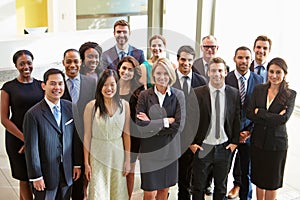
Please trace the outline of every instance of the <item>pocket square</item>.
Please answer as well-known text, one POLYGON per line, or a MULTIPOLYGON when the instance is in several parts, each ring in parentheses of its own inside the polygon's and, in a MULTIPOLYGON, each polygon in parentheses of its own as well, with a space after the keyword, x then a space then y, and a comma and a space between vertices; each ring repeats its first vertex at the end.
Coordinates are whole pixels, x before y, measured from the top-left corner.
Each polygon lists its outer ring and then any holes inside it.
POLYGON ((71 119, 64 124, 67 125, 73 122, 73 119, 71 119))

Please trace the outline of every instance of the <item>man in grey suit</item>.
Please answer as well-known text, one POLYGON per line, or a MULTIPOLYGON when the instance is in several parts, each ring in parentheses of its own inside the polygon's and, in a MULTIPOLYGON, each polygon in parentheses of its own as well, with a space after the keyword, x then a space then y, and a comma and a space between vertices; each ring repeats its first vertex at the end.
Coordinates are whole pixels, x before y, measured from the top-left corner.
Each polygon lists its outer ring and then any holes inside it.
POLYGON ((29 179, 32 182, 34 195, 36 200, 49 199, 61 199, 65 200, 70 199, 71 188, 73 181, 79 178, 81 171, 80 166, 82 161, 78 155, 77 148, 73 148, 78 144, 78 140, 72 114, 72 105, 70 101, 60 99, 65 90, 65 82, 63 72, 57 69, 52 68, 45 72, 42 87, 45 92, 45 98, 30 109, 25 115, 23 124, 26 161, 29 179))
POLYGON ((225 85, 225 77, 227 74, 226 64, 224 60, 218 57, 214 57, 209 63, 208 68, 208 75, 210 78, 208 85, 202 86, 194 89, 198 102, 201 117, 199 121, 197 133, 193 143, 190 148, 195 155, 194 158, 192 174, 192 200, 204 200, 205 196, 206 182, 208 174, 207 172, 212 169, 214 184, 213 200, 223 200, 226 198, 228 173, 230 166, 232 153, 238 145, 239 141, 240 117, 240 98, 239 91, 231 86, 225 85))
POLYGON ((263 83, 263 77, 249 70, 252 58, 251 51, 248 47, 242 46, 237 48, 235 52, 234 61, 236 64, 236 69, 230 72, 226 77, 225 82, 226 84, 239 89, 241 97, 241 116, 240 139, 240 143, 238 146, 234 162, 233 174, 234 180, 234 187, 229 191, 228 196, 229 199, 235 199, 238 195, 241 200, 252 200, 252 186, 250 178, 250 137, 253 127, 253 122, 246 118, 246 111, 252 95, 255 86, 263 83))
MULTIPOLYGON (((80 156, 83 160, 83 138, 84 134, 83 117, 85 107, 88 102, 95 98, 96 86, 96 80, 91 77, 83 75, 79 73, 81 64, 81 60, 79 51, 75 49, 67 49, 64 53, 64 57, 62 62, 65 68, 66 80, 66 84, 67 86, 63 95, 62 98, 72 101, 72 106, 73 116, 78 135, 80 139, 80 145, 76 147, 80 150, 80 156)), ((84 178, 84 173, 81 174, 80 178, 74 182, 72 189, 72 200, 80 200, 84 199, 87 195, 87 182, 84 178)), ((82 165, 80 169, 84 170, 84 165, 82 165)))
POLYGON ((191 185, 190 186, 191 179, 192 163, 194 155, 188 147, 192 142, 194 138, 197 128, 193 122, 199 120, 200 116, 199 117, 198 105, 197 100, 193 88, 200 87, 198 86, 206 85, 206 78, 203 76, 192 71, 192 67, 195 56, 195 51, 191 46, 185 45, 178 48, 177 55, 178 67, 175 72, 176 72, 176 81, 173 86, 174 87, 184 91, 186 102, 186 115, 185 126, 181 135, 181 150, 182 154, 179 160, 178 179, 178 200, 183 200, 190 199, 190 195, 191 185))
POLYGON ((116 40, 116 45, 115 45, 109 49, 103 52, 102 57, 102 69, 112 69, 117 70, 117 66, 119 62, 124 56, 129 56, 127 55, 133 56, 141 65, 145 60, 145 59, 143 51, 132 46, 128 44, 130 33, 130 26, 128 22, 124 20, 119 20, 115 22, 114 27, 114 36, 116 40))

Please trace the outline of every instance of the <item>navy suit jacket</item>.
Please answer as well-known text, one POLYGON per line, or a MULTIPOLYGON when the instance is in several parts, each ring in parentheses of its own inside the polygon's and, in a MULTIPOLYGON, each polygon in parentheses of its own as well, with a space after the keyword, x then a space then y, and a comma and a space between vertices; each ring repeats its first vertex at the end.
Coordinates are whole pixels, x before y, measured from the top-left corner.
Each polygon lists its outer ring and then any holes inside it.
MULTIPOLYGON (((249 78, 247 82, 247 89, 245 98, 244 105, 241 105, 241 129, 239 130, 243 131, 247 130, 248 131, 252 131, 253 123, 252 124, 251 120, 247 119, 246 114, 247 105, 249 104, 254 88, 256 85, 264 83, 263 82, 263 77, 253 72, 250 72, 250 74, 249 78)), ((238 80, 235 75, 234 71, 232 71, 226 76, 225 81, 226 84, 238 89, 239 90, 238 80)))
POLYGON ((45 100, 43 99, 29 110, 25 115, 23 125, 23 129, 25 141, 25 152, 28 174, 29 179, 35 179, 41 177, 43 177, 45 184, 47 190, 53 190, 54 188, 59 186, 60 178, 60 169, 61 159, 63 167, 66 182, 70 187, 73 182, 72 176, 73 174, 73 166, 80 166, 82 161, 78 155, 77 148, 74 148, 78 142, 74 136, 76 131, 72 115, 72 103, 66 100, 60 100, 61 106, 61 129, 57 124, 51 110, 45 100), (60 139, 62 143, 61 145, 60 139))
MULTIPOLYGON (((119 61, 119 56, 117 53, 116 47, 114 46, 109 49, 103 52, 102 57, 102 68, 103 70, 108 69, 113 69, 117 71, 117 66, 120 60, 119 61)), ((141 64, 145 61, 144 52, 141 50, 129 45, 128 54, 128 55, 132 56, 141 64)))
MULTIPOLYGON (((88 102, 94 99, 95 99, 96 85, 97 83, 95 79, 91 77, 80 74, 80 83, 79 96, 78 100, 75 105, 73 103, 72 109, 75 125, 81 141, 83 141, 84 130, 83 117, 85 107, 88 102)), ((72 101, 68 88, 69 87, 66 87, 62 99, 66 99, 67 100, 72 101)))
POLYGON ((141 160, 151 162, 151 160, 155 160, 161 162, 168 162, 177 160, 181 155, 180 144, 180 135, 183 129, 186 112, 185 107, 185 101, 183 92, 175 88, 171 87, 171 95, 166 94, 162 107, 160 107, 158 98, 154 91, 154 87, 148 89, 141 92, 138 98, 137 108, 137 113, 142 112, 146 114, 150 119, 150 121, 143 121, 137 118, 135 122, 139 125, 139 129, 141 134, 141 145, 140 149, 141 155, 141 160), (175 117, 175 122, 171 124, 169 128, 164 128, 163 119, 169 117, 175 117))
POLYGON ((254 122, 253 132, 251 136, 251 144, 261 149, 270 150, 287 150, 288 146, 288 138, 286 128, 286 123, 290 117, 293 111, 295 103, 296 93, 294 90, 289 89, 290 95, 291 96, 283 98, 284 102, 279 97, 279 92, 267 110, 266 106, 269 83, 257 85, 254 89, 253 94, 247 110, 247 117, 254 122), (282 115, 279 115, 279 113, 286 108, 286 113, 282 115), (257 114, 254 113, 255 108, 259 108, 257 114))
MULTIPOLYGON (((228 142, 234 144, 239 144, 240 122, 240 97, 239 92, 236 88, 226 85, 225 90, 225 114, 224 129, 226 134, 228 138, 228 142)), ((210 125, 211 119, 211 101, 209 87, 207 85, 196 88, 194 90, 198 100, 198 104, 200 112, 200 117, 201 117, 199 122, 198 129, 194 142, 195 144, 202 145, 203 141, 208 133, 210 125)))

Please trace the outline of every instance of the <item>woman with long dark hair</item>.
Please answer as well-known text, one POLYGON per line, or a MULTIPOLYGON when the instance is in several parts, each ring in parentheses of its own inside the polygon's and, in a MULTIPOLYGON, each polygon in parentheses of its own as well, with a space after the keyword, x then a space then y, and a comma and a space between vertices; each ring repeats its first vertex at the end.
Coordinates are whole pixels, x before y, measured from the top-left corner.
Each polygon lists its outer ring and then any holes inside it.
POLYGON ((256 194, 258 200, 272 200, 276 199, 277 189, 282 187, 284 170, 286 160, 288 145, 288 137, 286 129, 286 124, 290 117, 293 111, 295 102, 296 94, 294 90, 289 89, 286 79, 287 71, 288 68, 286 62, 281 58, 276 57, 269 62, 267 67, 268 73, 268 79, 267 83, 256 86, 253 93, 247 112, 247 117, 255 123, 251 137, 251 180, 256 186, 256 194))
POLYGON ((98 82, 95 99, 88 103, 85 109, 84 116, 84 154, 85 174, 89 184, 88 199, 108 199, 113 200, 128 199, 128 194, 126 181, 126 177, 130 170, 130 114, 129 103, 122 99, 120 99, 117 87, 118 77, 116 71, 108 69, 102 73, 98 82))

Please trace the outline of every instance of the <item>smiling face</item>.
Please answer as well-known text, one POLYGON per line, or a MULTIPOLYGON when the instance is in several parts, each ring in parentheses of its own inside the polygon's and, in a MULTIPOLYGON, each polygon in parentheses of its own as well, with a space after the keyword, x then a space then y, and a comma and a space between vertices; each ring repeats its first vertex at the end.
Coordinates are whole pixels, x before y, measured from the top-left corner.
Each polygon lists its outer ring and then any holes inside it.
POLYGON ((81 61, 79 53, 75 51, 70 51, 66 52, 63 62, 63 64, 65 68, 66 75, 71 78, 75 78, 78 74, 80 69, 81 63, 81 61))
POLYGON ((193 55, 186 52, 181 52, 178 58, 177 57, 178 65, 178 70, 184 75, 186 75, 190 73, 193 63, 194 57, 193 55))
POLYGON ((117 84, 115 78, 113 76, 109 76, 106 80, 101 90, 103 97, 108 99, 112 99, 115 94, 116 94, 117 88, 117 84))
POLYGON ((227 74, 226 65, 225 67, 224 63, 213 63, 209 66, 208 75, 210 78, 210 82, 213 87, 218 89, 222 87, 225 83, 225 78, 227 74))
POLYGON ((99 55, 98 50, 97 52, 94 48, 91 48, 87 49, 84 53, 84 64, 86 68, 87 68, 89 72, 94 72, 97 67, 99 63, 99 55))
POLYGON ((20 55, 16 62, 16 67, 19 72, 20 76, 23 78, 29 78, 31 75, 32 69, 33 71, 33 66, 32 61, 33 63, 31 56, 24 54, 20 55))
POLYGON ((218 48, 217 42, 214 38, 210 37, 205 38, 202 42, 201 49, 203 53, 203 57, 206 62, 207 62, 212 58, 216 57, 216 53, 217 53, 219 46, 218 48))
POLYGON ((114 32, 114 36, 119 47, 126 45, 128 41, 130 33, 129 28, 130 27, 126 26, 117 25, 115 28, 114 32))
POLYGON ((42 88, 45 92, 45 95, 48 100, 55 104, 59 101, 64 92, 65 88, 64 79, 62 75, 60 74, 50 74, 46 83, 43 82, 42 84, 42 88))
POLYGON ((271 84, 276 85, 282 84, 281 83, 285 78, 286 74, 284 73, 283 69, 279 67, 279 66, 275 64, 271 64, 269 67, 268 74, 268 80, 269 80, 271 84))
POLYGON ((253 50, 255 54, 255 59, 258 64, 262 64, 265 63, 270 52, 270 43, 267 41, 258 40, 258 42, 257 40, 253 49, 253 50))
POLYGON ((151 42, 151 44, 150 49, 154 57, 162 57, 165 50, 165 46, 162 40, 157 38, 158 39, 153 39, 151 42))
POLYGON ((234 58, 234 62, 236 63, 236 70, 242 75, 246 74, 248 71, 250 67, 251 63, 251 52, 247 50, 238 50, 234 58))
POLYGON ((169 75, 165 68, 159 64, 155 69, 154 73, 153 71, 153 76, 155 83, 156 86, 159 87, 163 88, 167 88, 169 83, 170 79, 169 75))
POLYGON ((119 70, 119 74, 121 79, 125 81, 129 81, 133 79, 134 75, 134 68, 132 64, 133 63, 127 62, 123 62, 119 70))

